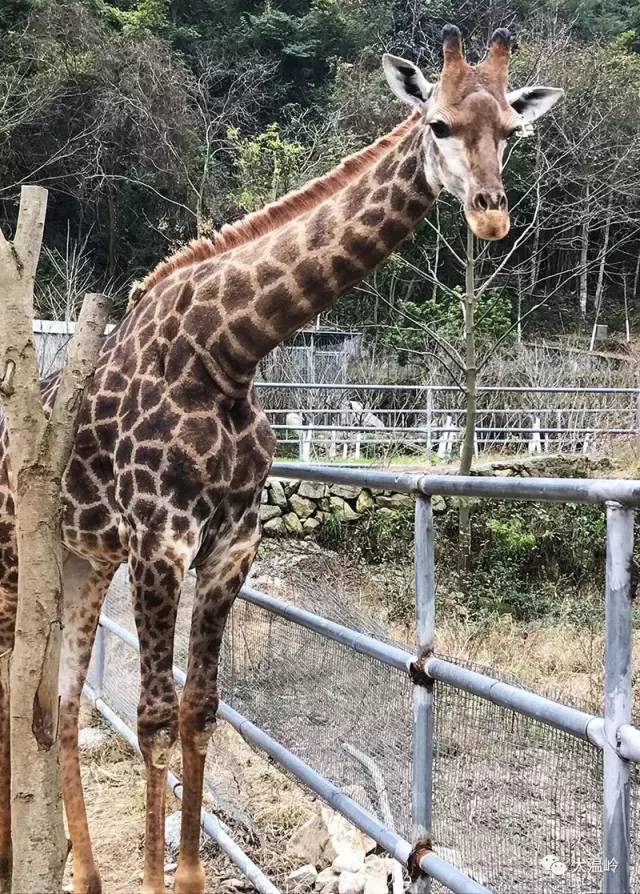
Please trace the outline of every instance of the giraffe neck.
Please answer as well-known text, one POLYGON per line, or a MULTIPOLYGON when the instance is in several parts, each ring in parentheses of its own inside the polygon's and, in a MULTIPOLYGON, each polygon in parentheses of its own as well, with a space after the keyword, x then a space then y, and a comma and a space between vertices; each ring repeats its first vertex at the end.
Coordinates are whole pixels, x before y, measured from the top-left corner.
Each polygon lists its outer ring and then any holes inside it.
MULTIPOLYGON (((209 322, 207 348, 219 373, 216 377, 227 393, 241 393, 252 382, 258 362, 275 347, 329 306, 382 262, 415 227, 435 202, 437 187, 428 186, 424 171, 423 123, 418 119, 402 139, 361 174, 333 195, 277 229, 233 251, 211 263, 211 277, 201 289, 218 308, 209 322)), ((197 279, 204 278, 204 271, 200 270, 197 279)))

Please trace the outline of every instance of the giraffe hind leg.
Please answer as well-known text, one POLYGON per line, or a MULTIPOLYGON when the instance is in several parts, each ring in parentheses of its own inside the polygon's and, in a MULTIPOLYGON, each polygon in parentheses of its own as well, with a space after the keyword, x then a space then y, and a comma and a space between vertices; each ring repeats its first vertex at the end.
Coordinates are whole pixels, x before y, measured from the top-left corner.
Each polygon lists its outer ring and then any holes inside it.
POLYGON ((72 846, 73 874, 73 894, 101 894, 101 882, 92 851, 81 779, 78 749, 78 722, 80 698, 88 667, 101 607, 107 590, 115 571, 115 566, 95 569, 87 562, 75 556, 68 556, 64 569, 64 623, 60 673, 60 725, 62 781, 65 809, 72 846))

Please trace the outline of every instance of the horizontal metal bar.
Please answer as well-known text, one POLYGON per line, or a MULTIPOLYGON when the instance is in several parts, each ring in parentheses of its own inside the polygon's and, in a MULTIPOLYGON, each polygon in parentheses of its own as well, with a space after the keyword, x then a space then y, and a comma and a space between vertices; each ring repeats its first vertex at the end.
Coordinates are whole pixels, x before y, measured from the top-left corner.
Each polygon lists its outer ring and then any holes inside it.
POLYGON ((538 501, 592 503, 615 501, 628 506, 640 506, 640 481, 620 479, 574 479, 439 475, 420 475, 408 473, 397 473, 350 467, 317 465, 295 462, 273 462, 271 474, 285 478, 344 484, 405 493, 420 492, 426 495, 459 496, 538 501))
MULTIPOLYGON (((525 434, 594 435, 634 435, 638 430, 634 428, 595 428, 591 426, 584 426, 580 428, 554 428, 534 427, 533 425, 500 427, 495 425, 480 425, 475 428, 478 433, 506 434, 525 434)), ((311 422, 298 425, 286 425, 286 423, 272 423, 271 428, 275 431, 327 431, 344 432, 348 431, 363 432, 378 432, 378 434, 394 434, 406 432, 408 434, 426 434, 426 425, 386 425, 382 427, 378 425, 326 425, 318 423, 311 422)), ((457 432, 461 429, 443 425, 433 425, 431 431, 434 436, 451 432, 457 432)))
POLYGON ((386 489, 401 493, 417 492, 420 474, 388 472, 359 468, 339 466, 325 466, 294 462, 278 461, 273 463, 271 471, 272 476, 304 480, 311 480, 320 482, 352 484, 362 487, 368 487, 382 490, 386 489))
POLYGON ((590 724, 599 719, 595 716, 490 677, 436 657, 427 659, 424 665, 425 673, 433 679, 474 694, 495 704, 507 708, 588 741, 592 741, 589 735, 590 724))
POLYGON ((429 853, 420 859, 419 866, 428 876, 437 880, 450 890, 459 894, 489 894, 488 889, 479 884, 434 853, 429 853))
MULTIPOLYGON (((204 832, 216 842, 243 874, 261 894, 280 894, 280 892, 242 850, 223 828, 215 816, 201 809, 201 826, 204 832)), ((140 755, 137 737, 130 728, 103 699, 96 696, 91 687, 86 684, 82 692, 92 703, 95 708, 118 734, 140 755)), ((181 781, 169 770, 168 775, 168 787, 182 802, 183 787, 181 781)), ((128 639, 123 640, 131 645, 128 639)))
MULTIPOLYGON (((434 416, 463 415, 467 412, 464 408, 435 408, 428 410, 420 406, 410 406, 390 408, 380 408, 374 407, 366 408, 361 411, 353 411, 338 407, 323 407, 307 408, 298 406, 291 408, 263 408, 266 414, 277 415, 286 415, 290 413, 303 414, 307 416, 320 415, 328 416, 365 415, 370 413, 376 416, 404 415, 425 416, 429 413, 434 416)), ((491 416, 507 414, 533 416, 541 415, 550 413, 567 415, 590 414, 635 414, 639 411, 635 405, 626 407, 611 406, 601 407, 582 407, 568 406, 563 408, 557 407, 492 407, 482 408, 477 412, 480 418, 491 416)))
MULTIPOLYGON (((225 703, 221 703, 218 714, 228 722, 250 743, 261 749, 291 773, 301 782, 317 794, 333 808, 344 816, 361 831, 370 837, 389 854, 406 866, 412 851, 410 844, 363 809, 340 789, 320 775, 308 765, 267 734, 225 703)), ((439 881, 457 894, 490 894, 486 889, 445 861, 433 854, 427 854, 420 861, 420 867, 425 873, 439 881)))
MULTIPOLYGON (((603 718, 570 707, 444 660, 433 657, 426 662, 425 672, 433 679, 470 692, 495 703, 589 741, 601 749, 605 747, 604 723, 603 718)), ((303 624, 323 635, 349 645, 342 637, 329 636, 323 625, 314 622, 326 620, 255 590, 244 587, 240 597, 284 617, 289 616, 280 610, 278 603, 288 610, 295 609, 294 614, 301 613, 302 617, 309 616, 312 624, 303 624)), ((622 725, 618 731, 618 754, 630 760, 640 761, 640 730, 630 725, 622 725)), ((389 646, 388 660, 374 653, 373 648, 363 653, 401 670, 408 670, 407 661, 411 664, 415 659, 409 652, 389 646)), ((99 623, 138 652, 140 648, 136 637, 116 622, 103 614, 99 623)), ((387 645, 377 640, 328 621, 328 625, 369 641, 377 646, 387 645)), ((174 666, 173 675, 178 684, 184 686, 186 679, 184 671, 174 666)), ((301 619, 288 618, 294 622, 301 623, 301 619)))
MULTIPOLYGON (((217 715, 230 723, 246 740, 264 751, 362 831, 378 843, 388 853, 406 867, 412 852, 411 845, 364 810, 340 789, 315 771, 307 764, 224 702, 220 701, 217 715)), ((420 859, 420 866, 424 872, 441 882, 456 894, 491 894, 488 890, 434 854, 429 854, 420 859)), ((100 623, 138 652, 139 646, 136 637, 103 614, 100 623)), ((106 704, 102 704, 119 726, 127 731, 126 738, 133 735, 127 726, 106 704)), ((184 684, 186 674, 174 666, 173 673, 177 682, 184 684)))
MULTIPOLYGON (((407 392, 460 392, 460 388, 456 386, 430 385, 380 385, 357 383, 325 383, 279 382, 259 381, 254 384, 259 388, 270 388, 279 390, 288 389, 339 391, 352 390, 356 391, 407 392)), ((586 388, 578 386, 561 386, 557 387, 535 386, 478 386, 477 393, 532 393, 601 394, 640 394, 640 387, 594 387, 586 388)))
MULTIPOLYGON (((238 868, 244 877, 248 879, 260 894, 282 894, 256 864, 247 856, 226 831, 222 827, 216 816, 203 810, 201 810, 201 826, 204 832, 216 842, 238 868)), ((183 784, 172 772, 168 770, 168 782, 177 798, 182 802, 183 798, 183 784)))
POLYGON ((139 651, 139 645, 137 637, 135 635, 103 613, 101 613, 99 622, 101 626, 113 633, 120 639, 136 651, 139 651))
POLYGON ((627 506, 640 506, 640 481, 617 479, 571 479, 465 476, 425 475, 419 481, 419 492, 429 495, 481 497, 496 499, 509 499, 531 501, 569 502, 588 503, 603 503, 607 501, 615 501, 627 506))
POLYGON ((408 673, 411 664, 417 659, 411 653, 364 634, 288 603, 245 585, 240 592, 240 599, 260 607, 287 620, 311 630, 326 638, 340 643, 361 654, 367 655, 387 665, 408 673))

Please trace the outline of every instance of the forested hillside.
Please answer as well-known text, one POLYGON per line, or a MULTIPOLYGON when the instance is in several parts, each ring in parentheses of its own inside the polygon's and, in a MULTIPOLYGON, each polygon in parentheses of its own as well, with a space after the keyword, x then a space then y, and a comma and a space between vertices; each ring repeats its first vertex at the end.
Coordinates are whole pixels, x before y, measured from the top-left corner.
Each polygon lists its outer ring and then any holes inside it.
MULTIPOLYGON (((494 27, 505 24, 517 35, 518 49, 510 68, 513 87, 538 82, 565 88, 566 98, 532 133, 516 138, 510 147, 505 181, 512 209, 512 231, 506 242, 483 248, 478 271, 493 276, 480 317, 501 326, 536 308, 526 322, 557 331, 591 327, 599 303, 601 320, 623 336, 626 318, 638 322, 640 254, 640 30, 640 3, 590 0, 465 0, 138 0, 1 0, 0 9, 0 186, 2 225, 12 227, 21 183, 41 183, 51 190, 40 298, 44 314, 64 313, 65 295, 94 287, 116 291, 122 309, 129 283, 184 241, 213 230, 333 167, 341 157, 374 139, 406 115, 384 82, 379 57, 386 51, 411 58, 434 80, 440 67, 441 25, 454 20, 464 33, 468 58, 478 60, 494 27)), ((465 281, 457 256, 464 251, 464 225, 458 204, 446 197, 403 250, 332 312, 332 323, 358 326, 400 348, 410 346, 411 336, 394 325, 399 312, 429 325, 458 327, 460 310, 456 291, 465 281)))

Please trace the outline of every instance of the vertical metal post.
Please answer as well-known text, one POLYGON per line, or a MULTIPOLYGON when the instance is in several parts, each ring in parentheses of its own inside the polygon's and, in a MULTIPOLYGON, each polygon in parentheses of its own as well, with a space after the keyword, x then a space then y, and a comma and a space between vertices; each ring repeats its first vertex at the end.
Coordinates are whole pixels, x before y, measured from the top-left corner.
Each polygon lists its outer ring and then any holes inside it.
MULTIPOLYGON (((412 809, 412 843, 414 847, 431 846, 432 836, 433 754, 433 682, 421 680, 414 682, 413 693, 414 731, 413 752, 412 809)), ((417 655, 421 661, 429 656, 433 649, 435 614, 435 561, 433 516, 430 498, 419 494, 416 499, 415 516, 415 586, 417 655)), ((421 876, 414 884, 414 894, 430 894, 430 879, 421 876)))
POLYGON ((605 636, 604 725, 606 744, 603 753, 603 871, 602 894, 629 894, 629 762, 617 755, 618 731, 620 725, 631 723, 631 685, 632 607, 631 576, 632 572, 634 511, 611 501, 606 505, 607 525, 605 636))
POLYGON ((433 391, 431 387, 427 385, 426 394, 426 446, 427 460, 430 460, 433 447, 433 435, 432 431, 433 421, 433 391))
POLYGON ((102 698, 104 693, 105 664, 106 658, 106 641, 105 643, 106 632, 100 623, 98 625, 94 642, 92 657, 92 665, 93 671, 91 679, 91 685, 96 697, 102 698))

